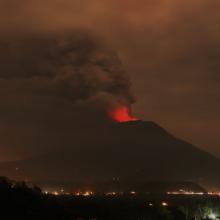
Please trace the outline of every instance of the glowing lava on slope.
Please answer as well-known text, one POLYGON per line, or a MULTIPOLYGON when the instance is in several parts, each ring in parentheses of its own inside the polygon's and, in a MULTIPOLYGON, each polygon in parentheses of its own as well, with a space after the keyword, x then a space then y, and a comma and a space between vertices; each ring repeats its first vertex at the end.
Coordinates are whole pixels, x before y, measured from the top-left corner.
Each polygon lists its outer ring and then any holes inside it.
POLYGON ((119 107, 115 109, 111 112, 111 116, 114 121, 118 122, 122 122, 137 121, 138 119, 134 117, 131 116, 129 110, 126 106, 123 106, 119 107))

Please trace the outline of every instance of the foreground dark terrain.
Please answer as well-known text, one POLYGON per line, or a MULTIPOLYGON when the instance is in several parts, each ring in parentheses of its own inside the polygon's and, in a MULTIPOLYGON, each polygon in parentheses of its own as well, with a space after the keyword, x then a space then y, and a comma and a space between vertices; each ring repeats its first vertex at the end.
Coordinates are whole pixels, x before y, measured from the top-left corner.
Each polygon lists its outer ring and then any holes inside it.
POLYGON ((101 195, 85 197, 81 196, 63 195, 56 196, 42 193, 40 188, 36 187, 28 187, 25 183, 9 181, 7 178, 1 177, 0 180, 0 196, 1 206, 0 219, 34 219, 38 220, 45 219, 70 219, 75 220, 79 219, 116 220, 118 219, 123 220, 164 220, 168 219, 179 220, 204 220, 219 219, 218 216, 220 212, 220 198, 218 197, 205 195, 201 196, 175 196, 158 194, 152 194, 111 196, 101 195))

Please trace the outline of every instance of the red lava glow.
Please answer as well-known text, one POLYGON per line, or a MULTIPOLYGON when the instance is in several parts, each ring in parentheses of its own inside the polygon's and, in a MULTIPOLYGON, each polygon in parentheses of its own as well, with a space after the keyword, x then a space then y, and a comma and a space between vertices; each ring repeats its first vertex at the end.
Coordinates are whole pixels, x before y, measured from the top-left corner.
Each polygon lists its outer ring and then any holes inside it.
POLYGON ((129 111, 129 109, 127 107, 123 106, 121 107, 119 107, 112 111, 111 115, 114 121, 118 122, 122 122, 137 121, 138 119, 134 117, 130 116, 129 111))

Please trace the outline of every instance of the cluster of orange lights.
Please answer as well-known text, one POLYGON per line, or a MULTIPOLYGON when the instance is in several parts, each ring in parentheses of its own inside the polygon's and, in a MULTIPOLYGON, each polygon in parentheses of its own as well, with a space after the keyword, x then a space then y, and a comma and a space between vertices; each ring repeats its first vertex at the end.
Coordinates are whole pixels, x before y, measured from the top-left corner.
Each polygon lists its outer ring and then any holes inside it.
MULTIPOLYGON (((66 192, 62 189, 58 191, 51 191, 53 192, 45 191, 43 192, 46 194, 51 194, 56 196, 63 195, 83 196, 87 197, 92 196, 93 196, 96 194, 92 191, 87 191, 81 192, 81 191, 73 193, 66 192)), ((220 192, 209 192, 207 193, 203 192, 199 192, 187 191, 182 190, 178 191, 174 191, 168 192, 165 194, 170 195, 185 195, 192 196, 190 195, 201 196, 205 195, 214 196, 220 196, 220 192)), ((122 192, 113 192, 115 191, 111 192, 104 193, 104 195, 109 196, 119 196, 125 194, 122 192)), ((134 191, 130 191, 129 194, 131 195, 135 195, 138 193, 134 191)), ((162 202, 162 206, 166 206, 165 202, 164 205, 162 202)))
MULTIPOLYGON (((79 191, 74 193, 70 193, 66 192, 62 189, 59 191, 54 191, 50 192, 48 191, 44 191, 45 194, 51 194, 56 196, 65 195, 81 196, 89 197, 90 196, 95 196, 95 193, 92 191, 79 191)), ((122 192, 115 192, 114 191, 110 192, 104 193, 104 195, 109 196, 119 196, 125 194, 122 192)), ((129 192, 130 195, 134 195, 138 194, 134 191, 129 192)))
POLYGON ((73 195, 78 196, 84 196, 87 197, 92 196, 95 194, 91 191, 87 191, 85 192, 78 192, 73 195))

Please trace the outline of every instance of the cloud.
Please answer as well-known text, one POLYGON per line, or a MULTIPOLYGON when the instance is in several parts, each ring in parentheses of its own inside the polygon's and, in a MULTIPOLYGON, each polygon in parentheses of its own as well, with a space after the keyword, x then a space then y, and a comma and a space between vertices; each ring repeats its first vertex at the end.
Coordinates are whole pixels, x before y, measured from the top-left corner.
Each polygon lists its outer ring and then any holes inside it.
POLYGON ((110 50, 102 43, 90 35, 85 33, 81 34, 80 31, 74 34, 63 36, 41 38, 15 39, 6 42, 2 42, 2 46, 1 55, 2 56, 0 78, 5 80, 16 79, 23 80, 31 88, 41 89, 39 92, 44 92, 48 95, 60 95, 70 99, 73 103, 81 101, 85 102, 101 94, 105 94, 111 96, 116 102, 120 102, 130 104, 133 100, 130 90, 130 82, 122 68, 120 61, 117 56, 117 54, 110 50))
POLYGON ((0 95, 1 99, 0 110, 1 128, 10 134, 1 138, 2 144, 9 148, 23 151, 39 153, 45 148, 45 150, 62 146, 72 145, 79 134, 84 132, 84 139, 88 128, 94 126, 93 130, 105 121, 108 121, 108 113, 109 109, 114 108, 118 105, 125 105, 130 106, 134 100, 130 90, 130 82, 122 67, 121 63, 116 53, 107 47, 104 42, 91 34, 77 29, 75 32, 58 35, 37 36, 19 37, 15 39, 2 39, 0 43, 2 49, 0 53, 1 60, 0 67, 0 95), (15 144, 13 140, 19 140, 20 143, 15 144))

